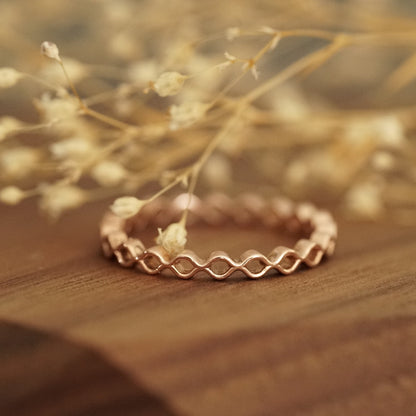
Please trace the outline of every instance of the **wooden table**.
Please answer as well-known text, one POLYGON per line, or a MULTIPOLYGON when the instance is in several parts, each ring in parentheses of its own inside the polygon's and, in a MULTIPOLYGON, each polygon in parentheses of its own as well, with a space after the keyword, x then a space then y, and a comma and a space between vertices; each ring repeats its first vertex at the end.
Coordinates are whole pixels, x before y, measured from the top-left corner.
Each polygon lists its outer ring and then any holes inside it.
MULTIPOLYGON (((315 269, 305 269, 292 276, 267 278, 257 281, 237 279, 218 282, 207 279, 183 281, 174 278, 141 275, 105 259, 100 255, 97 227, 104 205, 95 206, 70 214, 52 227, 37 214, 30 203, 13 209, 3 207, 0 211, 0 415, 193 415, 201 416, 240 415, 416 415, 416 230, 385 224, 340 222, 340 237, 335 257, 315 269)), ((239 236, 216 230, 215 237, 246 248, 248 231, 239 236)), ((200 231, 196 238, 203 247, 205 231, 200 231)))

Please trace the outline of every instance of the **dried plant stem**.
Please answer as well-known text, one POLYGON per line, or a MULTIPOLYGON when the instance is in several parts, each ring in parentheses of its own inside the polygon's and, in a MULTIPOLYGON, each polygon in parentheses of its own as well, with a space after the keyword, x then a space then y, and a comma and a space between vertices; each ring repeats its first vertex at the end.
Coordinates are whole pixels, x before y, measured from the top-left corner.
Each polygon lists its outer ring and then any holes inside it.
MULTIPOLYGON (((208 145, 199 158, 191 168, 191 176, 188 191, 189 197, 188 204, 182 215, 181 221, 185 224, 186 222, 190 204, 201 169, 218 145, 227 135, 239 119, 248 105, 252 102, 271 89, 291 78, 312 65, 319 63, 313 68, 315 69, 334 54, 340 48, 334 48, 332 42, 330 45, 322 49, 312 53, 297 61, 261 85, 257 87, 239 101, 233 115, 226 124, 208 145)), ((268 50, 267 45, 253 58, 258 60, 268 50)), ((340 46, 346 43, 340 41, 340 46)))

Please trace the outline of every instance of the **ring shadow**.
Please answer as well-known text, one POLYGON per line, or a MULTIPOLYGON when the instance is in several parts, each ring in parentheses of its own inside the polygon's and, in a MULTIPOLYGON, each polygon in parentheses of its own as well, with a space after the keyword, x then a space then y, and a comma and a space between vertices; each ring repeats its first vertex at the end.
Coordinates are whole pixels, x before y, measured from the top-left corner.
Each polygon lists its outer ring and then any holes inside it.
POLYGON ((178 416, 179 414, 168 405, 165 400, 140 385, 127 374, 108 361, 104 355, 92 349, 65 339, 55 334, 1 320, 0 325, 0 415, 7 416, 41 415, 46 416, 107 416, 112 415, 178 416))

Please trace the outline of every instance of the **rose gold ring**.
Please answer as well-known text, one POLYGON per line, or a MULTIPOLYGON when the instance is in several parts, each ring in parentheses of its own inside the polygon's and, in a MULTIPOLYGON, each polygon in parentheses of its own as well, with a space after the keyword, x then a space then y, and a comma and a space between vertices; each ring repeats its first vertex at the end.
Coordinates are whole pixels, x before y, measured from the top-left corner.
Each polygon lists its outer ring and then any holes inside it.
POLYGON ((211 195, 202 200, 194 196, 189 204, 188 194, 183 194, 172 200, 160 198, 144 207, 137 216, 123 220, 108 210, 102 221, 100 230, 103 252, 108 257, 115 256, 120 265, 127 267, 136 267, 139 271, 149 274, 158 274, 168 269, 181 279, 188 279, 199 273, 207 273, 217 280, 225 279, 235 272, 241 272, 250 278, 255 279, 262 277, 268 272, 275 271, 286 275, 292 273, 302 264, 312 267, 317 266, 324 256, 331 256, 334 251, 337 234, 337 226, 331 214, 327 211, 318 209, 308 202, 295 204, 284 198, 274 198, 267 200, 260 196, 249 194, 233 199, 222 194, 211 195), (140 240, 130 236, 134 229, 140 231, 151 225, 164 226, 177 221, 186 205, 189 209, 188 225, 200 223, 216 226, 232 221, 239 225, 261 225, 274 228, 284 228, 292 232, 300 232, 310 236, 298 240, 293 249, 278 245, 266 256, 252 249, 246 251, 236 260, 223 251, 213 251, 207 259, 201 259, 192 250, 186 250, 171 258, 162 246, 146 248, 140 240))

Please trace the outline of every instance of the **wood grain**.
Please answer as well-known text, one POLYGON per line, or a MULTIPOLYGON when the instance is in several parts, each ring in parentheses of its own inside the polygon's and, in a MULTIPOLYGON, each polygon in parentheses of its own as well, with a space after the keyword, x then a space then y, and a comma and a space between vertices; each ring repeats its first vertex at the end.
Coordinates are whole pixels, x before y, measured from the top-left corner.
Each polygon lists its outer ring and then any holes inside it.
MULTIPOLYGON (((27 205, 12 209, 1 208, 0 280, 0 415, 7 415, 210 415, 416 415, 416 230, 387 224, 341 222, 339 243, 334 257, 317 268, 286 277, 270 277, 257 281, 234 279, 218 282, 207 279, 181 281, 171 277, 149 277, 119 266, 101 257, 96 228, 104 206, 100 204, 69 215, 56 225, 50 226, 27 205)), ((248 234, 237 235, 225 229, 214 234, 219 241, 246 249, 248 234)), ((206 243, 203 229, 195 238, 202 248, 206 243)), ((258 243, 258 233, 253 233, 253 242, 258 243)))

